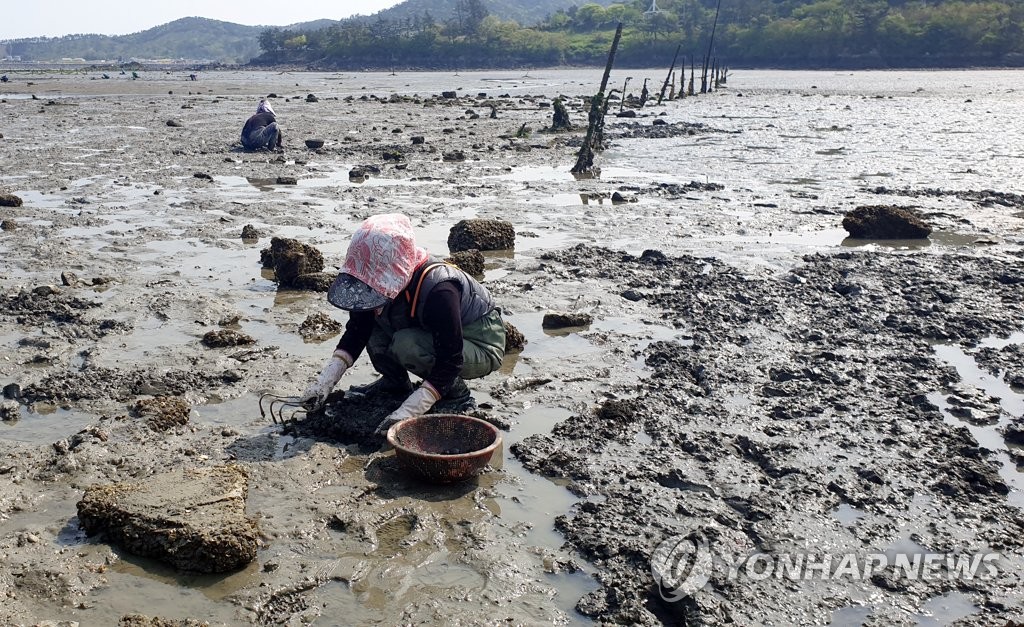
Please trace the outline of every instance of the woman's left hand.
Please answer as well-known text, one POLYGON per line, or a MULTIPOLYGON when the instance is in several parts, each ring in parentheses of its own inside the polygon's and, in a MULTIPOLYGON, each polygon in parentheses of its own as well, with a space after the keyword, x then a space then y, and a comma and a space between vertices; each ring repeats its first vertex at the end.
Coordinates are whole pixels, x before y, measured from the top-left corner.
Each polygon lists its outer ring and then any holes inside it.
POLYGON ((422 415, 431 408, 440 397, 436 390, 425 380, 403 403, 400 407, 385 418, 376 429, 374 433, 384 435, 393 424, 409 418, 422 415))

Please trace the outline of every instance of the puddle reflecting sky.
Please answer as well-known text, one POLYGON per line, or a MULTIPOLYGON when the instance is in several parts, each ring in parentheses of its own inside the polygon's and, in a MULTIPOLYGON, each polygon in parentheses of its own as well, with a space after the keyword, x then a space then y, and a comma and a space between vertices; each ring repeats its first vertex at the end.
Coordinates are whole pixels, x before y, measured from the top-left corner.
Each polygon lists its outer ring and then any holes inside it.
MULTIPOLYGON (((1000 463, 999 474, 1011 490, 1007 498, 1010 503, 1024 510, 1024 474, 1009 456, 1006 442, 1000 430, 1014 418, 1018 419, 1024 416, 1024 395, 1013 390, 1002 379, 1002 373, 993 375, 982 369, 972 357, 956 345, 938 344, 933 347, 937 358, 954 367, 965 385, 981 390, 987 395, 998 399, 1002 412, 997 423, 990 425, 978 425, 955 417, 952 413, 944 391, 927 394, 929 401, 939 407, 947 423, 967 428, 981 446, 993 451, 992 456, 1000 463)), ((1005 346, 1007 341, 996 338, 983 341, 982 346, 1005 346)), ((1013 337, 1020 337, 1024 334, 1018 333, 1013 337)))

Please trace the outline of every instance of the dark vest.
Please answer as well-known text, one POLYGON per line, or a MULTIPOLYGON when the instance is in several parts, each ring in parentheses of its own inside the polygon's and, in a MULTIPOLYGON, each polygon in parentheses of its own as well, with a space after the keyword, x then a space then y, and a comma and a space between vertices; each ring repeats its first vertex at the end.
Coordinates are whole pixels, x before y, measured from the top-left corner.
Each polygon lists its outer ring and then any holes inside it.
POLYGON ((422 326, 422 317, 427 297, 433 288, 440 283, 448 281, 455 283, 460 291, 460 316, 463 327, 480 319, 494 310, 495 305, 486 288, 473 278, 457 267, 443 262, 440 257, 431 257, 413 273, 408 285, 392 302, 385 306, 382 315, 394 330, 416 326, 422 326))

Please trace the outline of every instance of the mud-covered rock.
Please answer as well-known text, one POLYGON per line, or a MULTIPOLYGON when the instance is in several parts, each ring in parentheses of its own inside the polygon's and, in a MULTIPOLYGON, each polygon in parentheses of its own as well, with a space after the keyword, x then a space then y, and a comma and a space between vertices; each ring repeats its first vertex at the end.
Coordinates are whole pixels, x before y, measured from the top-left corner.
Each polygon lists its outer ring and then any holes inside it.
POLYGON ((322 272, 324 268, 324 261, 322 253, 314 247, 294 239, 274 237, 271 241, 271 247, 261 250, 261 262, 264 268, 273 268, 279 284, 286 286, 293 286, 297 278, 302 275, 322 272))
POLYGON ((245 509, 249 476, 241 466, 230 466, 177 470, 136 481, 88 487, 77 506, 79 522, 88 535, 102 534, 106 540, 117 544, 135 554, 165 561, 178 569, 210 573, 227 572, 245 565, 255 558, 258 545, 258 529, 256 521, 246 516, 245 509))
POLYGON ((484 275, 484 266, 485 260, 483 254, 477 249, 470 249, 453 253, 445 260, 457 266, 465 272, 480 280, 484 275))
POLYGON ((312 272, 310 261, 305 254, 294 250, 284 251, 275 256, 275 262, 274 266, 275 276, 279 284, 283 286, 292 286, 299 276, 312 272))
POLYGON ((291 238, 272 237, 270 246, 261 250, 261 263, 263 268, 274 268, 278 256, 287 252, 294 252, 299 253, 307 257, 309 266, 314 269, 309 271, 323 271, 323 256, 318 249, 312 246, 291 238))
POLYGON ((515 241, 515 230, 511 223, 499 220, 479 219, 468 219, 459 221, 450 230, 447 240, 449 251, 453 253, 475 249, 482 251, 493 250, 509 250, 514 249, 515 241))
POLYGON ((22 393, 21 386, 16 383, 10 383, 3 386, 2 390, 2 394, 5 399, 17 399, 21 397, 22 393))
POLYGON ((132 406, 132 414, 137 417, 146 420, 149 427, 155 431, 162 432, 188 423, 191 409, 188 403, 180 397, 166 396, 160 396, 151 398, 141 399, 132 406))
POLYGON ((522 332, 509 322, 504 322, 506 340, 505 349, 505 353, 512 353, 521 352, 527 344, 527 340, 522 332))
POLYGON ((847 230, 852 238, 861 239, 919 239, 928 237, 932 229, 921 217, 908 208, 891 205, 872 205, 858 207, 846 214, 843 220, 843 228, 847 230))
POLYGON ((241 233, 241 239, 246 240, 258 240, 260 236, 260 232, 253 224, 248 224, 243 227, 241 233))
POLYGON ((1007 443, 1017 446, 1024 446, 1024 417, 1019 417, 1003 429, 1003 435, 1007 443))
POLYGON ((322 312, 318 312, 307 317, 299 326, 299 332, 302 337, 308 340, 323 340, 336 335, 342 331, 343 325, 328 315, 322 312))
POLYGON ((4 400, 0 401, 0 421, 10 422, 18 420, 20 417, 20 406, 17 401, 5 398, 4 400))
POLYGON ((250 335, 230 329, 219 329, 206 332, 201 341, 206 346, 212 348, 221 348, 234 346, 255 344, 256 340, 250 335))
POLYGON ((553 112, 551 129, 557 131, 567 131, 572 129, 572 126, 569 114, 561 98, 556 98, 553 102, 553 112))
POLYGON ((0 193, 0 207, 21 207, 23 204, 23 200, 19 196, 8 193, 0 193))
POLYGON ((322 292, 327 292, 337 277, 337 273, 329 272, 313 272, 300 274, 292 279, 288 287, 299 290, 322 292))
POLYGON ((544 314, 542 321, 542 327, 546 329, 557 329, 575 327, 582 327, 589 326, 593 321, 593 315, 582 312, 549 312, 544 314))

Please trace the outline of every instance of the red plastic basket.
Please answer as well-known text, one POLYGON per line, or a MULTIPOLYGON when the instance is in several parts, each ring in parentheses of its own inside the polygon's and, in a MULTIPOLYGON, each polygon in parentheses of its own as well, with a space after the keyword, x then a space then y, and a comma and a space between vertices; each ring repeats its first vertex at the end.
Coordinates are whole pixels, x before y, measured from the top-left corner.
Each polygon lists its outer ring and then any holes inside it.
POLYGON ((395 449, 397 458, 403 466, 427 481, 438 483, 452 483, 466 480, 474 476, 488 464, 493 453, 502 444, 502 437, 497 428, 485 421, 468 416, 455 414, 430 414, 404 420, 392 426, 387 433, 387 440, 395 449))

